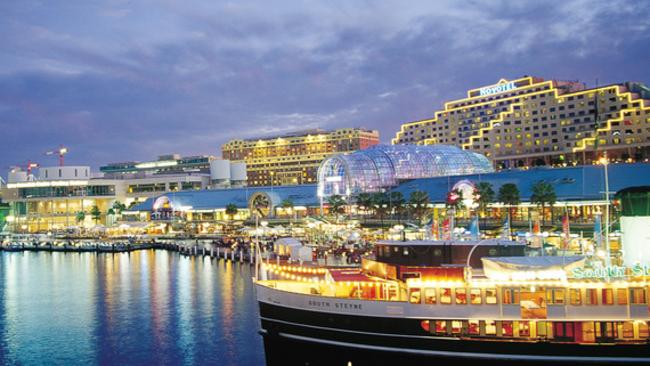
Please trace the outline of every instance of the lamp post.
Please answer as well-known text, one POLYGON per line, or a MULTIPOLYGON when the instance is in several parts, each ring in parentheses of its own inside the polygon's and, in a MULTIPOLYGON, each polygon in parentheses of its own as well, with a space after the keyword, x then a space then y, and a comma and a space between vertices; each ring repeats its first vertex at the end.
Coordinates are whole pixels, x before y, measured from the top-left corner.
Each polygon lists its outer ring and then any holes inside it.
POLYGON ((605 151, 602 158, 599 159, 599 162, 604 166, 605 184, 605 253, 605 264, 608 268, 611 264, 611 257, 609 237, 610 224, 609 219, 610 214, 609 211, 610 202, 609 197, 609 192, 608 169, 608 163, 607 152, 605 151))

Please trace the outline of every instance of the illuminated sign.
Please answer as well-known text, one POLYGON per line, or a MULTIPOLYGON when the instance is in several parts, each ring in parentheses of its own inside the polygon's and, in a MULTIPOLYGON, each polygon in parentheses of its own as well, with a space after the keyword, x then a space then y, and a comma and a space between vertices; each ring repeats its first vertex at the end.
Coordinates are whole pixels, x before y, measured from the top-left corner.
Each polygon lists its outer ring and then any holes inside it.
POLYGON ((504 92, 516 89, 515 82, 506 82, 508 83, 499 84, 492 86, 479 89, 479 95, 482 96, 495 94, 504 92))
POLYGON ((603 279, 610 278, 623 278, 631 276, 632 277, 650 276, 650 266, 646 265, 636 264, 630 267, 622 266, 610 266, 599 268, 588 268, 580 267, 572 269, 572 278, 587 279, 599 278, 603 279))

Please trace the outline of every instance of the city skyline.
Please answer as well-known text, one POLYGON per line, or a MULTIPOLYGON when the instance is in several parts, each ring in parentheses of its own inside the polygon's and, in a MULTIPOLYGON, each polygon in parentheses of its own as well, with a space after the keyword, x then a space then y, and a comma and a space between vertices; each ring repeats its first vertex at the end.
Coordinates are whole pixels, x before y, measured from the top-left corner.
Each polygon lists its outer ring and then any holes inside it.
POLYGON ((375 5, 306 3, 301 5, 253 3, 180 6, 172 3, 131 3, 118 1, 100 5, 67 3, 56 6, 25 2, 0 6, 3 61, 0 76, 0 119, 4 127, 5 143, 0 162, 3 177, 9 166, 34 161, 47 165, 57 165, 56 158, 43 154, 62 144, 71 148, 65 162, 94 166, 116 161, 148 160, 165 153, 220 155, 220 146, 230 140, 316 128, 362 127, 379 130, 381 141, 387 144, 404 122, 427 118, 446 101, 462 97, 467 89, 528 75, 585 82, 588 86, 625 81, 649 82, 642 61, 647 59, 649 5, 630 2, 559 2, 554 6, 520 3, 473 2, 469 5, 412 3, 407 9, 392 2, 375 5))

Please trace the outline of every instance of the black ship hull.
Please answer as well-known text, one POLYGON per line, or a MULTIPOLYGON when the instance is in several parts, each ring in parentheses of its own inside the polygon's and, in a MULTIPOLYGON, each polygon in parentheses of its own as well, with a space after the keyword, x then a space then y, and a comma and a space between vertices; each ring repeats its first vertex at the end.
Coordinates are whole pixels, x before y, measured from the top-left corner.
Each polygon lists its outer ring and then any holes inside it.
POLYGON ((338 364, 369 365, 404 363, 419 364, 432 361, 455 362, 461 361, 478 362, 482 365, 536 365, 605 364, 650 365, 650 344, 584 344, 498 339, 472 339, 421 335, 420 320, 400 317, 383 317, 343 314, 322 311, 308 310, 260 301, 261 333, 264 337, 268 365, 334 365, 338 364))

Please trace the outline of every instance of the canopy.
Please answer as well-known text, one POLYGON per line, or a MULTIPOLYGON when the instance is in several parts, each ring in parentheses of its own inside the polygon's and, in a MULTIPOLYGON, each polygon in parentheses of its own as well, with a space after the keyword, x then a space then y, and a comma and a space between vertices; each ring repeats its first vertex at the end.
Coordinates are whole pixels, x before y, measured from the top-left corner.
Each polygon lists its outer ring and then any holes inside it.
POLYGON ((536 280, 565 279, 570 271, 574 268, 583 266, 585 261, 586 257, 582 256, 552 256, 536 257, 521 256, 517 257, 487 257, 481 258, 485 274, 488 278, 498 280, 536 280))

